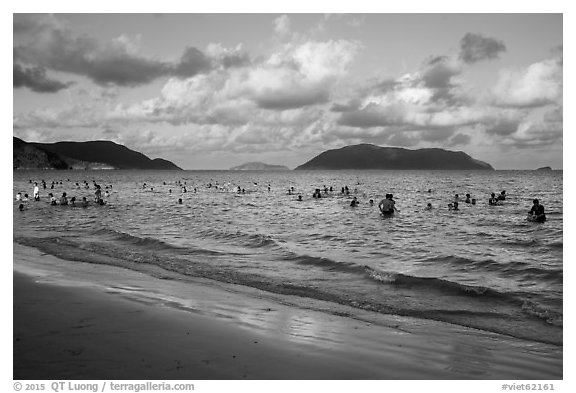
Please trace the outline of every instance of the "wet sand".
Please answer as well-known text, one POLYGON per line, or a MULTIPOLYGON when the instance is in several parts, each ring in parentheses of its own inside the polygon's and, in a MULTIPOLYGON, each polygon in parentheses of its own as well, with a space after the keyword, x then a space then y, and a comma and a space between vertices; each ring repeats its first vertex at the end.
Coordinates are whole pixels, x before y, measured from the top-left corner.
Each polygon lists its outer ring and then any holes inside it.
POLYGON ((158 278, 162 272, 141 273, 109 266, 66 261, 42 253, 35 249, 14 244, 13 339, 14 356, 13 379, 20 379, 245 380, 460 380, 464 379, 551 380, 562 379, 562 347, 520 340, 492 333, 431 321, 390 316, 378 324, 346 317, 345 312, 322 311, 322 304, 308 304, 303 300, 278 297, 257 291, 199 279, 185 282, 158 278))

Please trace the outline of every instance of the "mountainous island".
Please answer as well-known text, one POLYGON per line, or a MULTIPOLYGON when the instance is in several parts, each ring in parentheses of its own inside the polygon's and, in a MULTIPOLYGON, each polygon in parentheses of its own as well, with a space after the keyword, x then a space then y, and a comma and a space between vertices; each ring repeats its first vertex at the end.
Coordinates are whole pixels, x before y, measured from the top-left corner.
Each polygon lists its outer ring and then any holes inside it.
POLYGON ((537 171, 552 171, 552 168, 550 166, 546 166, 544 167, 542 167, 535 170, 537 171))
POLYGON ((248 170, 271 171, 282 171, 289 170, 289 168, 285 166, 279 165, 271 165, 260 162, 251 162, 230 168, 230 170, 248 170))
POLYGON ((358 169, 378 169, 415 170, 421 169, 434 170, 495 170, 490 164, 474 159, 462 151, 452 151, 436 148, 426 148, 414 150, 392 147, 382 147, 370 144, 359 144, 326 151, 320 154, 304 164, 295 168, 295 170, 358 169))
POLYGON ((124 146, 108 141, 68 142, 46 143, 29 143, 13 136, 13 169, 147 169, 182 170, 170 161, 159 158, 151 159, 141 153, 132 150, 124 146))

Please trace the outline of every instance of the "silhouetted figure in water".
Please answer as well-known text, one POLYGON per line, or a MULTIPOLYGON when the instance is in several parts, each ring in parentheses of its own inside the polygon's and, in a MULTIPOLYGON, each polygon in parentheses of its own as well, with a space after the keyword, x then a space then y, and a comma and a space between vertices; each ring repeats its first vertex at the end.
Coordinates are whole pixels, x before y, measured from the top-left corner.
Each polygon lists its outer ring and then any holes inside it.
POLYGON ((488 203, 489 201, 489 205, 497 205, 498 201, 495 195, 495 193, 491 193, 491 198, 490 196, 488 203))
POLYGON ((538 199, 534 199, 533 201, 533 205, 531 209, 528 213, 531 220, 534 221, 542 223, 546 221, 546 218, 544 206, 540 204, 538 199))

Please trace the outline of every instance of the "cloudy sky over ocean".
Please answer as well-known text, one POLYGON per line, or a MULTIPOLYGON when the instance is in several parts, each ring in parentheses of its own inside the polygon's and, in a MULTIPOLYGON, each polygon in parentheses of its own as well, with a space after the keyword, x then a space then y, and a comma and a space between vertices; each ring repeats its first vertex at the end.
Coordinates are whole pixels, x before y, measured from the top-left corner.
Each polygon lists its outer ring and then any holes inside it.
POLYGON ((275 14, 61 14, 47 15, 13 14, 13 135, 28 141, 45 142, 106 139, 120 143, 149 156, 166 158, 186 169, 225 169, 251 160, 295 167, 327 149, 362 143, 411 148, 436 147, 463 151, 500 169, 532 169, 547 165, 562 169, 563 121, 563 14, 275 14))

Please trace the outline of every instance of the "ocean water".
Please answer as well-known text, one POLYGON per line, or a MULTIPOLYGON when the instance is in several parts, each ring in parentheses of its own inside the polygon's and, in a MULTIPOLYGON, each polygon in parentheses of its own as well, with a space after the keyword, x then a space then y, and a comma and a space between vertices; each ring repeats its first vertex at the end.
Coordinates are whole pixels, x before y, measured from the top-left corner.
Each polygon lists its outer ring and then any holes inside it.
MULTIPOLYGON (((563 171, 377 171, 290 171, 284 172, 192 171, 13 171, 13 192, 33 194, 33 181, 47 180, 47 190, 41 189, 41 201, 26 201, 26 210, 18 212, 18 202, 14 201, 13 225, 14 241, 67 260, 120 266, 152 273, 166 279, 193 276, 252 287, 277 294, 323 300, 348 309, 437 320, 539 342, 562 345, 563 317, 563 171), (48 191, 59 197, 64 192, 80 201, 84 195, 91 203, 88 208, 49 205, 48 191), (533 198, 539 198, 546 209, 547 221, 541 224, 525 220, 533 198), (377 205, 386 193, 393 193, 399 212, 389 217, 380 216, 377 205), (113 185, 105 206, 95 206, 93 180, 102 186, 113 185), (467 192, 477 199, 476 206, 460 202, 460 211, 449 211, 447 206, 458 193, 462 198, 467 192), (497 193, 506 189, 507 198, 501 206, 488 206, 490 192, 497 193), (322 199, 311 198, 315 188, 333 187, 322 199), (356 196, 361 205, 350 208, 351 197, 356 196), (343 186, 349 186, 350 196, 340 193, 343 186), (86 180, 91 189, 77 188, 86 180), (287 194, 290 187, 295 189, 295 195, 287 194), (429 201, 434 209, 424 210, 429 201), (235 192, 239 185, 246 193, 235 192), (296 200, 300 192, 304 201, 296 200), (177 184, 185 184, 186 192, 177 184)), ((346 313, 353 319, 355 311, 346 313)))

